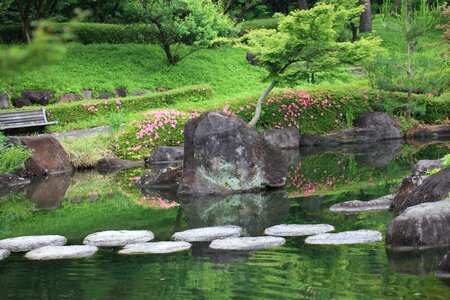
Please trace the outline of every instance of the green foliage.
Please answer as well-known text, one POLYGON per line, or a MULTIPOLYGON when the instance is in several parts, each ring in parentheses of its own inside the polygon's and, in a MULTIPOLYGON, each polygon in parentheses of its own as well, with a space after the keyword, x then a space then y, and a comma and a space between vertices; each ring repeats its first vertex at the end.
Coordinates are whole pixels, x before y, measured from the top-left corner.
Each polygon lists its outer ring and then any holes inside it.
POLYGON ((23 146, 17 145, 7 145, 5 136, 0 132, 0 173, 9 173, 14 171, 24 166, 26 160, 32 156, 32 151, 27 149, 23 146))
POLYGON ((12 193, 6 196, 0 197, 0 222, 4 223, 10 221, 18 221, 23 220, 31 216, 34 211, 36 211, 36 205, 32 202, 27 199, 21 194, 12 193))
POLYGON ((246 33, 252 30, 261 29, 277 29, 279 19, 277 18, 266 18, 264 19, 257 19, 253 20, 245 21, 240 24, 241 32, 242 33, 246 33))

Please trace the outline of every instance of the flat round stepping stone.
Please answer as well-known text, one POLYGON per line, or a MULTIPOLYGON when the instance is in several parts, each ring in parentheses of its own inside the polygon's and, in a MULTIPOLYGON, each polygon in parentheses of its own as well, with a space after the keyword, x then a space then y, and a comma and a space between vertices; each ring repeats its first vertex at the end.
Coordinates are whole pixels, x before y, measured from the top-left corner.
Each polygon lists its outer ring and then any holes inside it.
POLYGON ((0 249, 0 261, 4 259, 10 255, 10 251, 5 249, 0 249))
POLYGON ((121 230, 117 231, 106 231, 94 233, 89 235, 84 239, 83 244, 101 247, 111 247, 124 246, 128 244, 142 243, 150 241, 154 239, 154 235, 151 231, 145 230, 121 230))
POLYGON ((135 244, 131 244, 127 245, 117 253, 122 254, 131 255, 136 254, 164 254, 178 252, 188 250, 190 249, 192 245, 190 243, 182 241, 166 241, 162 242, 142 243, 135 244))
POLYGON ((369 201, 365 201, 355 200, 344 202, 330 206, 330 211, 335 212, 352 213, 363 212, 376 211, 385 210, 389 210, 394 198, 394 195, 388 195, 369 201))
POLYGON ((0 249, 6 249, 12 252, 23 252, 28 251, 45 246, 61 246, 66 244, 67 240, 65 237, 58 235, 40 235, 36 236, 26 236, 11 238, 0 240, 0 249))
POLYGON ((264 232, 265 235, 285 237, 300 236, 316 235, 317 234, 330 232, 336 230, 332 225, 324 224, 282 224, 267 228, 264 232))
POLYGON ((82 245, 72 245, 70 246, 46 246, 32 250, 26 253, 25 257, 32 260, 45 260, 68 259, 73 259, 89 257, 95 254, 98 250, 98 248, 94 246, 82 245))
POLYGON ((382 240, 382 236, 381 232, 377 231, 369 230, 357 230, 355 231, 349 231, 337 233, 326 233, 320 234, 306 238, 305 242, 306 244, 329 245, 334 245, 357 244, 377 242, 382 240))
POLYGON ((209 247, 216 250, 236 250, 243 251, 260 250, 280 246, 285 243, 285 239, 281 237, 265 236, 261 237, 245 237, 229 238, 218 240, 213 240, 209 247))
POLYGON ((209 227, 193 229, 175 233, 172 238, 177 241, 198 242, 207 242, 219 239, 222 239, 232 237, 239 237, 243 231, 241 227, 237 226, 230 225, 228 226, 223 226, 209 227))

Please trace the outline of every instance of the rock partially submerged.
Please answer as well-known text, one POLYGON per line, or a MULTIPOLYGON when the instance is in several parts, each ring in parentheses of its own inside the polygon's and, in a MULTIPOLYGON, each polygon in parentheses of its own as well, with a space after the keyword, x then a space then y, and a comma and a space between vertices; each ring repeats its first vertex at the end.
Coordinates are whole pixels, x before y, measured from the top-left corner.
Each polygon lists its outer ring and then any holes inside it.
POLYGON ((0 249, 0 261, 4 259, 10 255, 10 251, 5 249, 0 249))
POLYGON ((133 168, 137 167, 141 167, 143 166, 143 162, 137 161, 123 160, 118 158, 103 158, 96 162, 96 168, 100 173, 105 174, 125 169, 133 168))
POLYGON ((157 147, 151 154, 147 161, 147 158, 146 160, 146 164, 164 163, 168 163, 182 161, 184 156, 184 150, 182 147, 164 146, 160 146, 162 147, 157 147))
POLYGON ((280 237, 265 236, 263 237, 240 237, 223 239, 219 240, 215 240, 210 244, 210 248, 216 250, 229 250, 244 251, 261 250, 281 246, 285 244, 285 239, 280 237))
POLYGON ((374 200, 366 201, 355 200, 344 202, 330 206, 330 211, 335 212, 351 213, 364 212, 372 211, 387 210, 389 209, 394 199, 394 195, 387 195, 374 200))
POLYGON ((287 127, 289 128, 277 129, 273 129, 269 130, 264 133, 264 138, 272 145, 280 149, 299 149, 300 133, 296 127, 287 127))
POLYGON ((414 206, 408 208, 391 222, 388 227, 386 239, 386 248, 399 251, 419 249, 424 249, 438 247, 450 246, 450 201, 444 199, 443 201, 426 203, 414 206))
POLYGON ((105 231, 94 233, 89 235, 84 239, 83 244, 88 245, 102 247, 111 247, 124 246, 130 244, 141 243, 150 241, 154 239, 154 235, 151 231, 145 230, 119 230, 117 231, 105 231))
POLYGON ((404 182, 393 200, 392 206, 395 213, 400 213, 409 207, 423 203, 440 201, 448 198, 450 191, 450 166, 422 180, 422 184, 412 186, 408 189, 404 188, 404 182))
POLYGON ((442 167, 444 160, 445 159, 440 159, 436 160, 421 160, 416 163, 413 168, 413 172, 412 172, 414 176, 419 176, 423 175, 428 171, 439 168, 443 168, 442 167))
POLYGON ((192 246, 190 243, 182 241, 167 241, 163 242, 141 243, 127 245, 117 253, 121 254, 125 254, 129 255, 138 254, 164 254, 177 252, 189 250, 192 246))
POLYGON ((264 234, 272 236, 288 237, 291 236, 306 236, 313 235, 330 232, 336 230, 332 225, 324 224, 291 224, 287 225, 283 223, 282 225, 278 225, 267 228, 264 232, 264 234))
POLYGON ((98 250, 98 248, 94 246, 82 245, 73 245, 69 246, 47 246, 38 248, 30 251, 25 254, 25 257, 32 260, 45 260, 68 259, 73 259, 89 257, 95 254, 98 250))
POLYGON ((170 166, 166 168, 159 170, 148 172, 142 175, 138 182, 138 186, 141 190, 146 191, 150 189, 177 189, 179 185, 182 175, 183 170, 181 163, 177 166, 170 166))
POLYGON ((242 228, 238 226, 229 225, 227 226, 220 226, 200 228, 187 230, 182 232, 178 232, 173 235, 173 239, 177 241, 196 242, 207 242, 219 239, 222 239, 232 237, 239 237, 243 232, 242 228))
POLYGON ((349 231, 337 233, 326 233, 308 237, 305 241, 306 244, 329 245, 337 245, 358 244, 378 242, 382 240, 382 236, 381 232, 377 231, 369 230, 358 230, 354 231, 349 231))
POLYGON ((0 240, 0 248, 8 250, 12 252, 23 252, 46 246, 62 246, 66 244, 67 240, 65 237, 58 235, 39 235, 35 236, 26 236, 11 238, 0 240))
POLYGON ((443 279, 449 280, 450 278, 450 252, 448 252, 440 263, 438 267, 438 269, 435 273, 435 274, 438 278, 443 279))

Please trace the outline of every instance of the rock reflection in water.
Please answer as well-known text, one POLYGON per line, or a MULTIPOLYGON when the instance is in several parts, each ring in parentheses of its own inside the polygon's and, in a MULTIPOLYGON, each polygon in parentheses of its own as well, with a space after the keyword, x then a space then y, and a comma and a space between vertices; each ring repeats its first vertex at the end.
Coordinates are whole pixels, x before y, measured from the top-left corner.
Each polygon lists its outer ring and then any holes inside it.
POLYGON ((265 228, 282 223, 287 219, 289 210, 289 202, 284 192, 280 190, 261 194, 242 194, 226 196, 216 196, 184 198, 180 200, 183 213, 187 220, 190 228, 194 228, 225 225, 237 225, 244 228, 247 235, 252 236, 261 235, 265 228))
POLYGON ((397 252, 386 250, 389 263, 392 269, 396 272, 407 274, 418 275, 425 275, 436 271, 437 267, 450 248, 446 247, 445 248, 441 248, 419 251, 397 252))
POLYGON ((59 208, 61 206, 61 202, 70 184, 71 174, 65 173, 67 174, 56 175, 45 177, 36 177, 31 180, 31 184, 27 186, 26 193, 26 197, 31 201, 36 204, 36 207, 41 210, 51 210, 59 208))
POLYGON ((228 264, 228 263, 233 264, 242 264, 246 262, 246 258, 249 257, 251 252, 247 251, 220 251, 214 250, 209 248, 210 242, 205 242, 201 243, 192 243, 192 255, 199 257, 207 257, 211 262, 215 263, 228 264))

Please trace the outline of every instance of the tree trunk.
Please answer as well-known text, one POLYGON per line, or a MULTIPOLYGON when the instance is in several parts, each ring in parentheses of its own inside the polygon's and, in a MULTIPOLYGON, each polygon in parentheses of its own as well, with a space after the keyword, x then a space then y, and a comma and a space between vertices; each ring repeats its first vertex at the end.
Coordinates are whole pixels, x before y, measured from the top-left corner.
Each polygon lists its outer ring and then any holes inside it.
POLYGON ((176 60, 175 60, 173 55, 171 51, 170 45, 168 43, 162 42, 161 45, 165 53, 168 65, 172 65, 172 66, 176 64, 176 60))
POLYGON ((31 43, 31 25, 29 20, 28 19, 23 21, 23 29, 24 39, 27 44, 31 43))
POLYGON ((408 96, 407 115, 409 121, 410 121, 412 117, 412 94, 411 75, 411 46, 409 40, 407 43, 407 59, 408 57, 407 66, 407 74, 408 92, 408 96))
POLYGON ((364 10, 360 17, 360 22, 359 31, 362 32, 372 32, 372 20, 371 1, 369 0, 361 0, 361 4, 365 6, 365 12, 364 10))
POLYGON ((298 5, 298 9, 303 10, 307 10, 309 9, 308 6, 307 0, 297 0, 298 5))
POLYGON ((357 28, 353 22, 350 22, 350 27, 352 34, 352 43, 356 41, 357 39, 357 30, 358 32, 357 28))
POLYGON ((275 81, 274 83, 273 81, 266 89, 263 94, 259 97, 256 107, 255 113, 252 119, 249 123, 250 126, 255 126, 259 119, 261 114, 262 108, 262 104, 264 100, 273 89, 276 85, 275 81))

